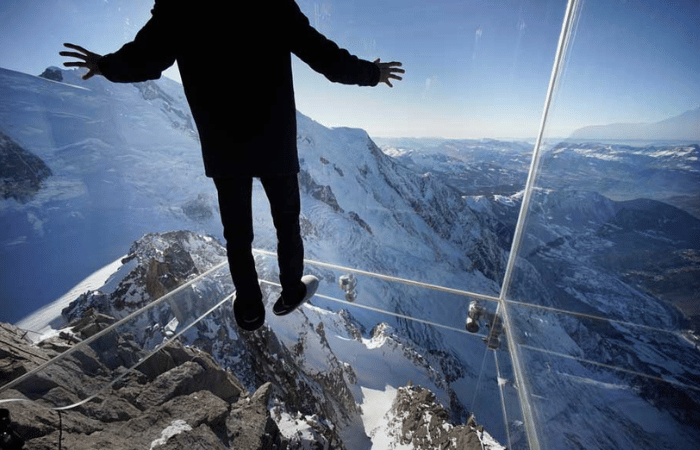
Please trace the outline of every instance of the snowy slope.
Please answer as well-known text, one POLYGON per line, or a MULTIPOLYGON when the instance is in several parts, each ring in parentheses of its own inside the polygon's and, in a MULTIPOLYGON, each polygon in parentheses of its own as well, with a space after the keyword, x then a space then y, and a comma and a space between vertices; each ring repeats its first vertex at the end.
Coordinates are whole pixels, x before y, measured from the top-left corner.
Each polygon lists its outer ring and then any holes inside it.
POLYGON ((486 139, 476 140, 445 140, 423 139, 380 138, 375 140, 384 152, 417 171, 422 173, 427 172, 443 177, 446 182, 454 186, 467 195, 511 195, 521 190, 525 183, 534 145, 524 142, 509 142, 486 139))
MULTIPOLYGON (((87 274, 122 255, 131 242, 147 232, 185 228, 221 237, 212 183, 202 175, 198 144, 188 125, 183 97, 164 80, 144 85, 112 85, 99 78, 83 84, 74 72, 63 71, 63 83, 6 71, 1 72, 2 131, 46 162, 54 174, 32 200, 23 204, 12 200, 2 201, 2 220, 13 223, 2 239, 3 304, 21 304, 20 299, 31 298, 23 307, 36 309, 67 291, 87 274)), ((327 129, 299 114, 299 146, 302 159, 303 223, 308 258, 493 294, 505 259, 496 241, 457 191, 402 167, 383 154, 362 130, 327 129)), ((343 334, 332 334, 326 346, 339 354, 348 354, 360 368, 373 369, 362 377, 364 385, 383 390, 386 386, 401 387, 410 379, 434 386, 440 399, 460 418, 474 398, 485 348, 480 339, 358 309, 354 317, 365 336, 350 343, 343 334), (433 355, 431 361, 416 364, 396 359, 371 340, 367 330, 384 321, 409 347, 416 345, 433 355), (376 359, 387 358, 381 377, 376 375, 376 359), (449 385, 461 386, 455 393, 449 385)), ((414 316, 462 330, 468 302, 462 297, 360 277, 357 303, 414 316)), ((275 250, 275 240, 267 203, 261 188, 256 183, 254 195, 256 247, 275 250)), ((483 383, 484 410, 476 415, 500 437, 504 433, 495 384, 483 383)), ((343 298, 336 281, 341 272, 310 266, 308 270, 322 277, 321 294, 343 298)), ((276 282, 276 264, 271 258, 259 258, 260 277, 276 282)), ((290 346, 296 345, 300 330, 279 328, 281 341, 290 346)), ((305 370, 319 372, 308 361, 323 365, 311 340, 305 370)), ((152 342, 162 333, 143 322, 139 333, 152 342)), ((118 305, 143 305, 143 292, 135 291, 118 305)), ((338 309, 337 303, 319 300, 318 307, 338 309)), ((358 404, 364 404, 361 388, 352 390, 358 404)), ((109 297, 109 290, 95 297, 95 301, 109 297)), ((327 324, 333 316, 311 322, 327 324)), ((116 317, 124 312, 108 309, 116 317)), ((394 350, 403 356, 402 345, 394 350)), ((359 416, 350 423, 361 424, 359 416)))

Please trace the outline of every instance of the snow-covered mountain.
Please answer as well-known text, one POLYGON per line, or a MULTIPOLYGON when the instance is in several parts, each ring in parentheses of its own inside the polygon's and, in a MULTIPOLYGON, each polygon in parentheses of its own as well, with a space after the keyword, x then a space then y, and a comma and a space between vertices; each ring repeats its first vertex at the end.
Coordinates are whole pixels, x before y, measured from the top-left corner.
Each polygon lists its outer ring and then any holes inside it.
MULTIPOLYGON (((683 425, 698 422, 697 373, 700 362, 697 351, 687 340, 698 339, 681 330, 698 329, 699 310, 694 300, 700 292, 698 254, 700 247, 700 220, 688 213, 698 211, 692 200, 700 190, 697 158, 698 144, 637 147, 607 144, 566 142, 555 146, 544 155, 520 253, 520 261, 508 296, 536 308, 517 306, 512 313, 523 352, 521 356, 534 396, 532 403, 551 448, 677 448, 693 448, 699 437, 683 425), (619 432, 630 428, 630 408, 642 410, 647 417, 634 425, 646 427, 658 422, 666 424, 652 432, 655 438, 619 432), (640 198, 644 196, 673 202, 689 212, 656 200, 640 198), (599 367, 580 364, 576 360, 593 361, 599 367), (611 397, 623 407, 610 408, 611 397), (666 423, 666 415, 674 416, 673 423, 666 423), (580 429, 575 435, 567 435, 572 428, 580 429), (606 444, 600 442, 600 433, 605 435, 606 444)), ((444 160, 446 143, 429 142, 410 151, 384 146, 386 152, 411 161, 439 161, 432 173, 449 184, 463 173, 462 165, 480 166, 488 155, 472 152, 473 143, 453 142, 456 154, 462 153, 478 160, 450 158, 450 164, 438 164, 444 160)), ((470 197, 470 205, 484 218, 493 218, 493 231, 503 230, 504 240, 512 235, 519 213, 522 194, 470 197)))
POLYGON ((430 173, 441 177, 449 184, 456 187, 466 195, 512 195, 522 190, 526 180, 533 148, 533 144, 525 142, 510 142, 485 139, 475 140, 413 139, 391 138, 379 138, 375 140, 385 153, 391 156, 419 173, 430 173))
POLYGON ((541 185, 558 189, 565 188, 595 191, 615 200, 631 200, 639 198, 647 198, 668 203, 684 210, 700 218, 700 145, 696 143, 688 144, 635 146, 619 144, 597 143, 563 142, 556 145, 545 156, 542 165, 542 178, 541 185))
MULTIPOLYGON (((291 317, 270 317, 266 327, 255 333, 238 332, 228 301, 181 336, 179 341, 209 353, 251 392, 270 384, 270 414, 286 439, 311 443, 297 448, 366 449, 382 448, 433 449, 433 442, 441 442, 442 448, 462 449, 465 442, 495 450, 503 448, 486 431, 477 431, 473 417, 470 424, 457 423, 466 413, 450 384, 465 368, 454 356, 432 352, 401 336, 401 332, 383 321, 368 331, 346 309, 335 313, 309 304, 291 317)), ((145 236, 136 242, 105 284, 96 290, 86 292, 67 305, 51 325, 77 341, 92 335, 119 319, 131 318, 114 333, 89 344, 99 362, 87 362, 82 351, 75 361, 69 358, 58 364, 63 372, 60 376, 50 375, 49 379, 73 379, 73 386, 60 386, 71 394, 58 398, 50 393, 56 383, 47 383, 45 374, 26 381, 13 393, 3 393, 3 398, 42 398, 59 406, 87 397, 145 356, 145 350, 158 348, 166 337, 203 313, 212 301, 227 297, 233 288, 226 270, 216 272, 157 307, 137 315, 133 313, 193 277, 205 272, 225 258, 225 248, 217 240, 189 232, 180 231, 145 236), (86 364, 100 377, 81 373, 86 364)), ((141 410, 152 406, 143 394, 131 402, 141 410)), ((163 359, 156 354, 155 362, 137 370, 148 373, 149 367, 163 359)), ((272 293, 266 298, 270 304, 277 298, 272 293)), ((174 388, 173 394, 186 394, 179 388, 174 388)), ((46 347, 45 336, 36 341, 46 347)), ((203 375, 195 375, 200 387, 203 375)), ((170 381, 182 385, 182 379, 170 381)))
MULTIPOLYGON (((42 159, 53 172, 33 198, 26 201, 6 200, 2 207, 2 220, 14 224, 3 237, 3 305, 20 304, 19 298, 56 297, 69 289, 62 284, 76 284, 75 272, 84 275, 122 256, 133 241, 146 232, 186 228, 221 238, 211 181, 203 178, 197 140, 189 128, 181 95, 168 81, 138 85, 114 85, 98 78, 84 84, 73 71, 59 71, 61 82, 2 70, 3 130, 20 146, 42 159), (100 265, 90 266, 91 260, 101 260, 100 265)), ((299 144, 302 157, 303 225, 307 257, 437 284, 462 287, 493 294, 505 260, 504 252, 457 190, 411 171, 383 154, 362 130, 327 129, 299 114, 299 144)), ((447 332, 448 337, 432 327, 359 308, 352 313, 363 338, 352 345, 333 327, 333 340, 345 351, 360 352, 366 339, 388 340, 370 331, 383 322, 382 333, 425 350, 424 360, 434 360, 435 367, 451 367, 434 391, 456 420, 466 421, 467 405, 479 398, 497 436, 505 436, 496 383, 485 383, 480 393, 474 392, 485 350, 481 339, 447 332)), ((464 298, 358 276, 358 303, 443 324, 462 330, 468 304, 464 298)), ((409 363, 392 365, 389 357, 383 374, 395 372, 395 378, 379 377, 373 371, 366 377, 368 392, 355 392, 357 398, 388 395, 414 378, 409 363)), ((254 194, 256 247, 274 251, 276 242, 264 192, 256 186, 254 194)), ((323 281, 319 292, 336 298, 344 296, 337 285, 338 271, 310 266, 323 281)), ((259 271, 264 279, 276 280, 275 260, 262 258, 259 271)), ((133 296, 110 303, 111 307, 135 308, 143 305, 146 297, 133 296)), ((293 348, 303 330, 279 328, 282 342, 293 348)), ((310 328, 330 327, 335 316, 319 312, 310 328)), ((354 364, 377 365, 372 356, 356 356, 354 364)), ((319 306, 338 308, 333 302, 319 300, 319 306)), ((90 301, 112 299, 104 292, 90 301)), ((12 317, 10 308, 2 312, 12 317)))
MULTIPOLYGON (((521 253, 535 271, 518 271, 512 287, 512 297, 547 309, 540 310, 517 307, 514 314, 524 364, 533 393, 533 405, 555 448, 570 448, 578 443, 587 448, 694 448, 699 438, 693 424, 699 421, 698 369, 700 365, 700 355, 683 330, 693 327, 697 330, 697 307, 692 300, 698 292, 697 276, 700 270, 696 256, 700 246, 700 220, 676 208, 651 200, 614 202, 593 191, 537 191, 521 253), (649 427, 645 433, 629 432, 638 426, 649 427), (573 426, 580 430, 575 437, 566 435, 573 426)), ((512 201, 502 205, 516 215, 512 201)))
MULTIPOLYGON (((0 130, 15 144, 43 161, 52 173, 31 196, 1 200, 0 218, 8 231, 1 236, 3 315, 18 317, 58 297, 91 272, 123 256, 135 240, 129 259, 106 285, 72 303, 63 320, 77 319, 91 306, 119 318, 224 256, 216 243, 221 237, 212 182, 203 177, 198 147, 179 87, 165 80, 138 85, 114 85, 98 78, 83 83, 73 71, 59 71, 61 82, 0 70, 0 130), (9 309, 26 297, 40 300, 22 311, 9 309), (150 234, 174 229, 192 229, 196 234, 150 234), (149 274, 180 274, 145 282, 149 274)), ((687 319, 654 291, 660 268, 650 263, 626 272, 616 261, 677 252, 666 268, 668 277, 695 270, 697 219, 657 202, 623 203, 561 184, 539 191, 513 285, 513 298, 551 309, 512 306, 517 341, 533 395, 530 401, 548 448, 695 448, 700 439, 692 426, 698 393, 683 386, 697 386, 697 351, 677 332, 687 319), (590 360, 667 380, 666 384, 580 361, 590 360), (553 308, 616 319, 614 323, 554 312, 553 308), (671 330, 669 334, 653 335, 634 324, 671 330)), ((313 305, 284 320, 272 316, 260 336, 238 336, 227 311, 216 312, 185 337, 210 352, 252 389, 271 377, 288 393, 303 385, 302 396, 274 406, 278 423, 292 424, 294 414, 320 410, 338 429, 306 420, 305 431, 322 429, 326 439, 341 439, 348 448, 391 447, 379 438, 388 430, 399 436, 397 414, 386 416, 393 398, 410 405, 415 397, 430 398, 421 389, 428 388, 448 411, 453 428, 465 422, 469 411, 500 441, 519 449, 526 445, 509 356, 505 348, 489 353, 480 337, 463 334, 469 298, 359 275, 356 304, 376 309, 338 307, 340 270, 308 263, 307 269, 323 281, 313 305)), ((400 145, 381 151, 363 130, 326 128, 299 114, 298 139, 301 158, 302 222, 307 258, 490 295, 498 295, 521 197, 516 187, 528 168, 527 145, 483 141, 462 152, 460 143, 444 144, 438 153, 400 145), (463 173, 475 174, 476 182, 464 178, 463 173), (488 158, 488 147, 499 151, 488 158)), ((255 247, 274 251, 275 238, 264 194, 257 184, 254 193, 255 247)), ((142 345, 153 345, 167 333, 165 322, 158 330, 148 325, 167 319, 145 316, 140 331, 142 345)), ((223 275, 197 287, 202 298, 223 295, 231 289, 223 275)), ((262 279, 276 281, 276 261, 261 254, 257 259, 262 279)), ((414 434, 412 442, 391 440, 395 448, 421 448, 414 434)), ((430 417, 446 414, 429 406, 430 417)), ((277 288, 267 285, 269 302, 277 288)), ((550 152, 563 159, 569 152, 550 152)))

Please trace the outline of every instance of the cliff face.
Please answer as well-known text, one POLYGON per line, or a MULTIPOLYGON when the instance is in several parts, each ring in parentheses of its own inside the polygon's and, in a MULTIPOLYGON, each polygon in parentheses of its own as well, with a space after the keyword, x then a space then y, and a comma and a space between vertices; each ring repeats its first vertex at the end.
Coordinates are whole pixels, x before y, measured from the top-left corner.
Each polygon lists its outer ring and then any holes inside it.
MULTIPOLYGON (((155 448, 166 450, 199 447, 214 449, 223 448, 277 449, 299 448, 281 435, 267 408, 271 387, 269 382, 250 394, 234 376, 217 365, 209 355, 196 349, 175 344, 164 348, 145 364, 96 398, 72 409, 60 412, 50 409, 52 405, 76 395, 72 392, 85 382, 78 374, 63 370, 59 382, 47 387, 40 397, 30 399, 15 389, 0 393, 0 398, 26 400, 3 403, 9 411, 14 431, 26 441, 26 449, 54 449, 60 441, 65 448, 84 449, 113 449, 117 450, 155 448)), ((1 378, 3 383, 47 360, 72 344, 74 339, 67 331, 34 347, 23 336, 23 332, 4 323, 0 328, 0 339, 6 349, 0 355, 1 378)), ((90 367, 101 376, 113 376, 97 355, 84 352, 81 357, 82 368, 90 367)))

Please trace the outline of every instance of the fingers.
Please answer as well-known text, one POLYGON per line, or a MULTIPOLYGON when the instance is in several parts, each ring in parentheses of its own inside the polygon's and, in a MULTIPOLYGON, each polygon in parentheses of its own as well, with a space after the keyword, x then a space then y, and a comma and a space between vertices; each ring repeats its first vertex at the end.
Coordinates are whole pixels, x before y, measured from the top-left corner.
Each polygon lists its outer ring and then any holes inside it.
POLYGON ((60 51, 59 54, 64 57, 75 58, 79 61, 70 61, 62 63, 66 67, 71 67, 84 68, 88 70, 82 77, 83 81, 89 79, 96 75, 102 75, 98 65, 98 62, 101 57, 101 55, 92 52, 81 46, 69 43, 63 43, 64 47, 76 51, 60 51))
POLYGON ((81 52, 86 55, 90 54, 91 52, 84 48, 78 45, 73 44, 69 43, 64 43, 63 45, 68 48, 81 52))
POLYGON ((378 57, 373 63, 378 65, 383 68, 391 68, 398 71, 403 72, 401 73, 406 72, 402 69, 398 69, 398 67, 402 67, 402 63, 397 61, 387 62, 382 63, 378 57))
POLYGON ((81 59, 86 60, 87 58, 87 56, 83 54, 73 52, 69 52, 63 51, 58 53, 60 54, 59 55, 66 57, 72 57, 81 59))
POLYGON ((394 87, 389 79, 402 80, 403 78, 396 74, 401 74, 405 73, 405 70, 401 68, 403 63, 396 61, 382 63, 378 57, 374 62, 380 69, 380 81, 386 84, 390 87, 394 87))
POLYGON ((59 56, 75 58, 82 60, 83 61, 76 61, 64 62, 63 65, 67 67, 87 67, 87 63, 90 56, 90 52, 84 48, 80 46, 68 43, 64 43, 63 46, 71 49, 76 50, 79 52, 67 51, 60 51, 59 56))
POLYGON ((66 67, 86 67, 88 66, 86 62, 65 62, 62 64, 66 67))

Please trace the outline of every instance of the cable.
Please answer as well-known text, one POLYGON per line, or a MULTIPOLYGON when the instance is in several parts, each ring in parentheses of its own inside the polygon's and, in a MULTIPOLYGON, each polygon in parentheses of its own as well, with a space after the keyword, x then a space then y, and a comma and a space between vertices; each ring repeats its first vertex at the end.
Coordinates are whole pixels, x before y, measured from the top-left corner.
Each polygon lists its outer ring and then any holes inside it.
MULTIPOLYGON (((415 322, 440 328, 459 333, 482 338, 487 338, 487 336, 480 334, 467 332, 466 329, 457 328, 445 325, 435 322, 399 313, 391 312, 383 309, 370 306, 354 302, 350 302, 319 293, 316 293, 314 296, 352 307, 371 311, 415 322)), ((277 287, 281 287, 282 286, 278 283, 260 279, 259 282, 277 287)))
MULTIPOLYGON (((361 275, 423 288, 497 303, 502 302, 522 307, 549 311, 567 315, 606 322, 610 322, 631 327, 636 327, 653 331, 677 335, 681 334, 676 330, 670 330, 637 323, 608 318, 591 314, 577 312, 540 305, 501 298, 486 294, 482 294, 438 285, 421 282, 417 281, 349 267, 317 261, 305 258, 304 262, 310 265, 328 268, 361 275)), ((276 253, 271 251, 254 248, 252 252, 268 256, 277 257, 276 253)))
MULTIPOLYGON (((404 278, 397 277, 374 272, 357 269, 308 259, 304 259, 304 262, 308 264, 367 276, 408 285, 459 295, 489 301, 496 303, 500 300, 492 295, 478 293, 421 282, 404 278)), ((254 253, 277 257, 276 253, 270 251, 259 249, 253 249, 254 253)))
POLYGON ((474 333, 468 333, 465 329, 457 328, 426 320, 403 314, 392 312, 378 308, 334 298, 323 294, 316 294, 316 296, 322 298, 349 306, 372 311, 399 318, 416 322, 464 334, 485 338, 486 336, 474 333))
POLYGON ((507 304, 530 308, 537 309, 583 318, 618 324, 636 328, 640 328, 656 332, 671 334, 681 337, 681 333, 677 330, 671 330, 659 328, 647 325, 608 318, 591 314, 570 311, 557 308, 540 305, 532 304, 511 300, 504 300, 507 304))
MULTIPOLYGON (((700 386, 693 386, 674 380, 670 380, 629 369, 626 369, 621 367, 582 358, 562 353, 531 346, 526 344, 519 344, 520 347, 549 355, 576 361, 626 373, 660 382, 676 385, 676 386, 686 388, 700 392, 700 386)), ((595 381, 595 380, 588 378, 584 378, 591 381, 595 381)))

